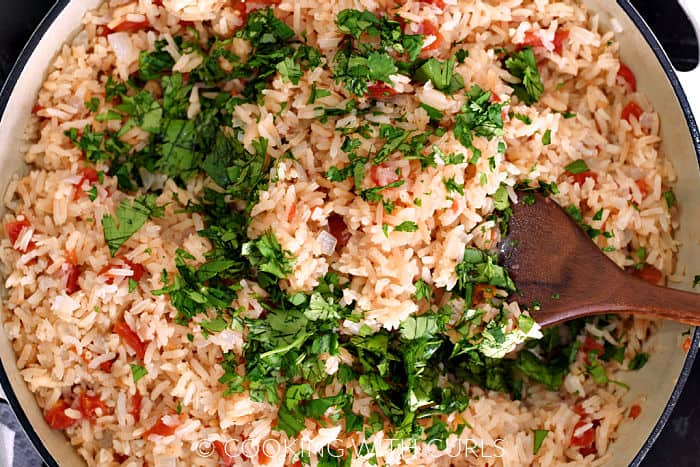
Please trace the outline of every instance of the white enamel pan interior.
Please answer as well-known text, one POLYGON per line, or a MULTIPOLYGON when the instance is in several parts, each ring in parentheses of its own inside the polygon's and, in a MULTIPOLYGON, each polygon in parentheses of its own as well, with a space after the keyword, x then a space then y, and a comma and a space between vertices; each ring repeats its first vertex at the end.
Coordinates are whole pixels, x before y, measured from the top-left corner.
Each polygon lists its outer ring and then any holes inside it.
MULTIPOLYGON (((690 107, 667 58, 646 25, 626 0, 584 0, 591 10, 599 12, 604 28, 610 28, 613 17, 622 26, 623 32, 619 34, 623 59, 636 74, 639 88, 647 95, 660 115, 664 154, 672 160, 679 177, 675 192, 681 208, 680 228, 676 237, 682 242, 677 268, 691 276, 700 272, 700 178, 696 148, 700 140, 690 107)), ((4 193, 13 174, 26 170, 20 152, 21 137, 48 66, 59 49, 79 28, 84 13, 98 5, 101 0, 59 0, 28 44, 0 96, 0 142, 0 193, 4 193)), ((608 466, 638 465, 663 427, 678 397, 692 365, 700 338, 700 333, 695 333, 691 350, 687 353, 680 347, 688 327, 664 322, 657 340, 657 346, 647 365, 640 371, 627 373, 624 380, 632 388, 627 397, 630 401, 642 396, 647 400, 637 421, 623 424, 618 438, 609 449, 613 460, 608 466)), ((43 419, 42 412, 18 371, 14 352, 2 326, 0 326, 0 381, 10 403, 30 438, 49 465, 76 466, 85 464, 61 432, 50 429, 43 419)), ((681 77, 695 103, 700 104, 700 75, 689 73, 681 77)), ((695 18, 700 18, 700 1, 686 0, 685 5, 695 18)), ((689 289, 691 284, 687 282, 674 287, 689 289)))

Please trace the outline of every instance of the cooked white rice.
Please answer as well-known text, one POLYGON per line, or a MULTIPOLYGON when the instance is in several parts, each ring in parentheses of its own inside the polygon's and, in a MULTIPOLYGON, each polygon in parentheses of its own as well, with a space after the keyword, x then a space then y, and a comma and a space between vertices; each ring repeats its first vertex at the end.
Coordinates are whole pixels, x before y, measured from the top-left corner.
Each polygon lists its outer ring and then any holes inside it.
MULTIPOLYGON (((326 55, 332 55, 341 38, 333 19, 345 7, 394 12, 417 24, 426 19, 438 26, 442 40, 434 55, 444 57, 454 42, 461 42, 470 54, 456 69, 468 87, 475 83, 505 101, 512 93, 511 78, 493 49, 522 42, 535 30, 543 45, 537 49, 545 91, 538 105, 507 105, 506 111, 529 116, 531 125, 514 118, 505 118, 506 155, 499 154, 496 141, 477 137, 474 143, 484 154, 473 171, 463 164, 420 170, 415 161, 389 159, 387 167, 400 170, 408 185, 388 193, 398 206, 392 214, 357 197, 350 182, 330 183, 323 175, 330 167, 348 163, 337 127, 357 125, 355 115, 321 124, 309 99, 312 82, 334 92, 318 101, 328 107, 343 107, 346 101, 327 68, 307 71, 297 86, 275 76, 261 103, 237 106, 234 123, 245 129, 245 145, 264 135, 273 159, 292 149, 297 161, 283 160, 276 167, 276 177, 251 212, 250 239, 271 228, 283 247, 298 258, 284 288, 309 292, 328 270, 352 279, 343 299, 365 312, 365 325, 392 329, 420 308, 412 298, 416 278, 450 290, 456 283, 455 267, 467 246, 489 249, 498 240, 497 227, 485 218, 494 210, 491 196, 503 182, 510 187, 525 179, 556 181, 560 193, 554 197, 561 205, 577 204, 590 226, 614 234, 594 239, 623 268, 636 262, 629 252, 646 247, 647 262, 666 274, 672 272, 674 259, 673 220, 663 195, 676 180, 672 167, 659 151, 659 119, 646 98, 618 81, 618 46, 613 33, 599 30, 599 18, 574 1, 528 1, 444 0, 445 6, 410 0, 399 7, 385 0, 281 0, 275 14, 326 55), (339 251, 325 233, 330 214, 341 215, 351 235, 348 245, 339 251), (597 176, 579 184, 565 174, 565 165, 583 157, 597 176), (418 231, 383 233, 382 224, 397 225, 406 220, 416 221, 418 231), (465 195, 451 199, 443 181, 444 176, 464 185, 465 195), (644 110, 640 117, 623 120, 620 112, 632 100, 644 110), (562 53, 555 51, 555 31, 570 31, 562 53), (542 145, 544 131, 551 130, 551 145, 542 145), (600 221, 591 217, 603 208, 600 221)), ((7 290, 5 329, 13 344, 21 373, 43 409, 88 391, 99 396, 107 408, 92 421, 83 419, 65 431, 71 442, 90 465, 217 465, 221 460, 203 440, 247 440, 255 449, 235 461, 241 465, 282 465, 292 462, 294 451, 274 448, 293 441, 274 429, 277 407, 251 401, 245 393, 223 398, 221 353, 242 348, 244 336, 232 329, 204 338, 195 318, 187 327, 173 323, 176 312, 167 298, 149 293, 161 287, 161 270, 174 271, 174 250, 182 247, 201 262, 212 245, 196 233, 204 226, 201 216, 179 211, 200 193, 207 181, 197 177, 184 188, 153 176, 152 187, 165 183, 159 203, 168 203, 165 217, 150 220, 125 244, 126 258, 145 267, 145 280, 129 294, 129 267, 112 266, 109 282, 101 272, 111 261, 99 222, 124 199, 114 177, 105 177, 94 202, 75 195, 84 160, 63 132, 73 127, 120 128, 121 122, 96 123, 83 104, 94 96, 102 98, 107 75, 124 80, 138 69, 139 50, 152 50, 157 39, 166 39, 179 71, 188 72, 200 64, 201 56, 179 53, 173 39, 191 21, 203 40, 213 35, 227 37, 243 24, 238 12, 225 0, 110 0, 84 18, 84 29, 55 57, 37 100, 38 110, 27 131, 29 173, 13 180, 5 197, 7 223, 25 219, 30 222, 13 245, 6 237, 1 243, 7 290), (130 370, 133 353, 111 329, 123 320, 148 344, 143 361, 149 374, 135 384, 130 370), (179 426, 172 436, 143 438, 143 433, 165 414, 174 414, 179 403, 183 414, 163 421, 179 426), (71 254, 82 268, 78 292, 67 294, 65 273, 71 254), (125 21, 150 23, 150 29, 98 35, 104 26, 116 27, 125 21), (138 421, 128 409, 136 392, 144 395, 138 421), (274 445, 258 456, 258 447, 268 439, 274 445), (98 368, 113 360, 110 373, 98 368)), ((390 448, 383 430, 371 436, 377 458, 384 463, 498 465, 601 465, 629 409, 620 401, 625 389, 614 384, 596 385, 584 370, 584 354, 580 353, 558 393, 533 385, 523 401, 471 386, 472 400, 464 413, 447 416, 448 424, 468 423, 461 435, 450 437, 453 458, 431 446, 418 444, 413 453, 390 448), (594 426, 596 448, 585 457, 569 441, 594 426), (532 453, 534 429, 550 430, 537 456, 532 453), (483 449, 464 453, 468 442, 483 449)), ((396 80, 395 85, 403 94, 379 104, 387 123, 398 124, 388 116, 407 115, 402 128, 423 131, 430 122, 421 101, 453 117, 465 102, 463 92, 449 97, 427 85, 396 80)), ((619 318, 606 330, 590 329, 609 341, 616 330, 626 348, 626 362, 646 346, 655 323, 641 319, 619 318)), ((314 451, 329 443, 345 450, 361 439, 309 421, 300 436, 314 451)), ((233 306, 246 308, 252 318, 263 311, 256 298, 263 291, 247 282, 233 306)), ((444 153, 467 152, 449 131, 435 142, 444 153)), ((356 392, 354 411, 367 414, 371 399, 356 392)), ((146 134, 136 127, 123 138, 136 145, 144 144, 146 134)), ((198 114, 198 90, 191 95, 188 117, 198 114)), ((607 368, 611 380, 625 366, 612 361, 607 368)), ((338 360, 325 362, 329 375, 337 369, 338 360)), ((67 409, 66 416, 81 419, 80 411, 67 409)), ((352 465, 366 465, 368 458, 354 458, 352 465)))

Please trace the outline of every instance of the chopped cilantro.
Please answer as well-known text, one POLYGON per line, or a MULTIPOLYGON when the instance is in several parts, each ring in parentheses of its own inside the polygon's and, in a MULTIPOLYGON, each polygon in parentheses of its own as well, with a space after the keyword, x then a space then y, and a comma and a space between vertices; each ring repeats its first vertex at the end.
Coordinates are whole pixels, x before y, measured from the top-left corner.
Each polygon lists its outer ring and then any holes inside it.
POLYGON ((646 364, 649 358, 649 354, 645 352, 640 352, 632 358, 628 365, 628 368, 635 371, 643 368, 646 364))
POLYGON ((136 383, 141 379, 148 374, 148 372, 145 367, 138 365, 134 364, 130 364, 131 371, 134 383, 136 383))
POLYGON ((531 105, 539 100, 544 90, 544 87, 539 74, 535 56, 532 48, 528 46, 518 51, 512 53, 505 61, 505 67, 512 75, 520 80, 520 83, 513 85, 516 96, 527 105, 531 105))
POLYGON ((420 300, 424 299, 430 301, 432 298, 432 290, 429 284, 422 279, 418 279, 414 284, 416 290, 414 296, 416 300, 420 300))
POLYGON ((444 116, 442 112, 435 108, 424 103, 419 103, 419 107, 425 110, 431 120, 438 121, 442 120, 444 116))
POLYGON ((111 215, 104 215, 102 219, 102 224, 105 240, 109 248, 111 256, 114 256, 121 246, 135 233, 145 224, 149 217, 162 217, 164 212, 164 208, 156 204, 157 195, 152 194, 136 197, 131 204, 128 200, 123 200, 118 207, 116 211, 116 219, 111 215))
POLYGON ((541 141, 543 145, 550 145, 551 143, 551 129, 547 129, 543 135, 541 141))
POLYGON ((464 195, 464 189, 463 185, 458 184, 455 180, 454 176, 448 179, 444 177, 442 181, 445 186, 447 193, 451 193, 455 192, 461 194, 459 195, 464 195))
POLYGON ((675 196, 673 192, 673 191, 670 190, 663 193, 663 196, 666 202, 668 209, 672 209, 676 202, 676 200, 675 196))
POLYGON ((394 231, 403 232, 414 232, 418 229, 418 225, 415 222, 411 221, 405 221, 398 225, 393 228, 394 231))
POLYGON ((545 439, 549 432, 549 430, 540 429, 536 429, 533 433, 534 438, 533 439, 533 455, 537 455, 545 439))
POLYGON ((574 175, 587 172, 590 170, 586 163, 583 159, 578 159, 569 164, 565 167, 565 171, 569 173, 574 175))
POLYGON ((419 83, 424 83, 430 81, 436 89, 441 91, 446 94, 452 94, 464 88, 464 83, 463 78, 459 75, 454 73, 455 56, 443 62, 435 58, 431 57, 422 64, 413 74, 413 80, 419 83))

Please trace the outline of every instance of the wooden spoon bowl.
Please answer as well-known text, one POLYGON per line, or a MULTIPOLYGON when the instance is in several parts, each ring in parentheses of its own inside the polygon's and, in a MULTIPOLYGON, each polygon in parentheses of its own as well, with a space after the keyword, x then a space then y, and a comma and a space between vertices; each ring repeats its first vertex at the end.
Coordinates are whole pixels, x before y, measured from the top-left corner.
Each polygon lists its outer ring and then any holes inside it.
POLYGON ((533 317, 542 327, 552 326, 569 320, 592 315, 612 313, 628 313, 677 321, 695 326, 700 325, 700 294, 680 291, 651 284, 624 271, 605 255, 576 222, 557 204, 551 199, 536 193, 532 204, 523 202, 523 193, 519 193, 521 201, 514 205, 507 235, 499 245, 499 254, 501 262, 507 269, 518 287, 515 298, 521 305, 539 304, 539 310, 531 312, 533 317))

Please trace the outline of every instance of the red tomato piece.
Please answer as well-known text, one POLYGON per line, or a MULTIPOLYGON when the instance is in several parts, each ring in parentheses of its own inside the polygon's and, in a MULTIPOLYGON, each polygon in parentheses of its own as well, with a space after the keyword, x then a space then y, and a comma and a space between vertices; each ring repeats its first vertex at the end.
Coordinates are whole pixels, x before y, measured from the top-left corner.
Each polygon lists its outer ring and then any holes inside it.
POLYGON ((378 186, 385 186, 395 182, 399 180, 399 176, 396 172, 396 170, 383 164, 378 165, 372 165, 370 171, 370 175, 373 182, 378 186))
POLYGON ((429 20, 425 20, 421 23, 421 27, 419 29, 419 34, 422 34, 426 36, 434 36, 435 40, 428 45, 423 47, 421 51, 427 51, 436 50, 440 45, 443 39, 436 25, 429 20))
POLYGON ((90 420, 92 424, 97 414, 97 409, 101 409, 101 414, 104 415, 107 413, 107 407, 105 403, 101 400, 99 396, 88 395, 87 393, 82 393, 79 397, 79 409, 83 417, 90 420))
MULTIPOLYGON (((130 268, 134 274, 128 278, 139 282, 145 273, 145 269, 141 264, 133 262, 127 258, 121 257, 105 265, 98 273, 98 275, 107 277, 106 283, 112 284, 116 276, 115 277, 108 272, 112 269, 130 268)), ((119 277, 125 277, 124 275, 119 277)))
MULTIPOLYGON (((576 447, 580 448, 579 452, 584 455, 590 454, 589 449, 594 446, 595 438, 595 427, 591 427, 578 436, 575 435, 576 431, 581 427, 587 424, 588 422, 581 420, 575 425, 574 429, 574 433, 571 438, 570 443, 570 447, 576 447)), ((591 452, 596 452, 595 449, 591 452)))
POLYGON ((221 465, 224 467, 229 467, 233 466, 235 462, 235 458, 227 452, 227 446, 222 441, 216 440, 212 442, 215 450, 219 456, 221 460, 221 465))
POLYGON ((378 82, 368 86, 368 91, 365 95, 373 99, 380 99, 392 97, 398 94, 398 93, 395 89, 383 82, 378 82))
POLYGON ((135 31, 149 27, 150 23, 146 20, 137 22, 131 21, 124 21, 113 28, 111 32, 130 32, 135 31))
POLYGON ((635 183, 639 189, 642 195, 642 198, 646 198, 649 192, 649 188, 646 182, 643 178, 641 178, 637 180, 636 179, 635 183))
POLYGON ((141 393, 137 392, 131 397, 131 407, 128 412, 134 417, 135 422, 140 422, 140 413, 141 409, 142 397, 141 393))
POLYGON ((258 448, 258 464, 261 465, 267 465, 271 459, 271 457, 267 455, 264 449, 264 445, 260 445, 258 448))
POLYGON ((583 418, 583 417, 587 416, 587 414, 585 410, 581 404, 579 403, 574 406, 573 411, 581 417, 583 418))
POLYGON ((636 419, 641 413, 641 406, 637 404, 630 406, 629 417, 632 419, 636 419))
POLYGON ((116 357, 112 359, 101 363, 99 366, 100 369, 105 372, 110 373, 112 369, 113 364, 116 360, 116 357))
POLYGON ((32 109, 31 111, 34 115, 35 114, 44 109, 44 107, 38 104, 35 104, 32 109))
POLYGON ((590 178, 597 182, 597 173, 590 171, 580 173, 576 174, 569 173, 571 172, 566 172, 567 175, 573 178, 574 182, 582 186, 586 180, 590 178))
POLYGON ((331 213, 328 219, 328 224, 329 232, 332 236, 336 238, 337 242, 337 248, 343 248, 348 242, 351 236, 346 224, 343 219, 341 215, 335 213, 331 213))
POLYGON ((598 355, 600 355, 604 352, 604 348, 603 344, 590 335, 587 335, 585 340, 581 348, 585 353, 588 353, 595 350, 598 351, 598 355))
POLYGON ((690 338, 688 336, 683 342, 681 347, 686 353, 690 350, 692 342, 690 338))
POLYGON ((632 92, 636 92, 637 88, 636 82, 636 78, 632 70, 624 63, 620 61, 620 66, 618 71, 617 76, 621 77, 629 86, 632 92))
POLYGON ((641 269, 635 268, 632 272, 633 275, 645 281, 655 285, 659 284, 663 276, 661 272, 653 266, 648 264, 644 264, 641 269))
POLYGON ((643 111, 639 105, 634 102, 629 102, 623 109, 621 113, 621 118, 626 121, 630 122, 630 116, 634 116, 638 121, 643 113, 643 111))
MULTIPOLYGON (((22 219, 24 220, 11 222, 6 223, 5 228, 9 238, 14 248, 15 243, 16 243, 21 234, 24 229, 32 227, 28 219, 22 219)), ((32 250, 36 246, 34 242, 30 241, 26 249, 21 249, 15 248, 18 251, 22 252, 26 252, 32 250)))
POLYGON ((287 220, 288 222, 292 222, 296 213, 297 206, 297 202, 293 202, 290 207, 287 214, 287 220))
POLYGON ((143 434, 143 438, 147 438, 151 435, 168 436, 173 434, 177 428, 177 425, 167 425, 161 417, 156 423, 143 434))
POLYGON ((588 334, 581 348, 585 355, 584 359, 589 365, 590 363, 588 356, 589 352, 596 351, 596 355, 599 356, 603 354, 604 348, 603 344, 588 334))
POLYGON ((77 265, 69 263, 66 263, 66 292, 70 295, 80 290, 80 286, 78 280, 82 271, 80 267, 77 265))
POLYGON ((435 6, 441 9, 444 9, 446 5, 445 4, 443 0, 423 0, 424 3, 430 4, 435 6))
POLYGON ((554 50, 557 54, 561 55, 563 51, 564 42, 569 38, 569 31, 558 30, 555 34, 553 41, 554 50))
POLYGON ((78 420, 67 416, 65 413, 66 409, 70 408, 69 404, 64 400, 60 400, 52 407, 44 413, 44 418, 52 429, 64 430, 76 424, 78 420))
POLYGON ((120 322, 114 325, 113 331, 120 336, 126 345, 134 351, 140 360, 144 359, 146 349, 146 345, 134 331, 124 322, 120 322))
POLYGON ((523 42, 519 46, 519 48, 530 46, 531 47, 539 47, 543 46, 542 40, 536 32, 532 31, 526 31, 523 42))

